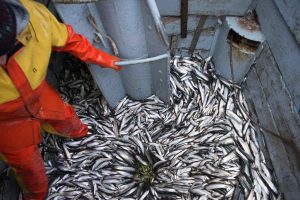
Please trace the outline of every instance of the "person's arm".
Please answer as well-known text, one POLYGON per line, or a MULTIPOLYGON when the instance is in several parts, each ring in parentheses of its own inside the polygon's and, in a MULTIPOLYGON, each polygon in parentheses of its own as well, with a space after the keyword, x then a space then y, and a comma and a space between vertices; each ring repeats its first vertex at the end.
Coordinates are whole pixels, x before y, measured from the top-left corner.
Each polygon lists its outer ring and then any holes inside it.
POLYGON ((54 51, 61 51, 68 52, 77 57, 83 61, 90 63, 96 64, 106 68, 111 68, 118 71, 122 68, 119 66, 115 65, 115 62, 121 60, 117 57, 109 54, 94 47, 83 35, 77 34, 74 30, 70 25, 66 25, 57 21, 57 19, 49 12, 50 17, 51 29, 52 46, 54 51))

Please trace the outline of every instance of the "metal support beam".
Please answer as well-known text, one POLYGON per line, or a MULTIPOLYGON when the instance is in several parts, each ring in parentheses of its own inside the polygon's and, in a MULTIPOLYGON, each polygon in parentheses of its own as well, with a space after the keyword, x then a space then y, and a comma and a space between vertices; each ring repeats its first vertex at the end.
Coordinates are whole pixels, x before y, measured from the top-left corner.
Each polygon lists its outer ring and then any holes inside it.
POLYGON ((199 19, 199 22, 197 26, 197 28, 194 34, 189 50, 189 52, 191 55, 194 51, 199 40, 199 38, 204 27, 205 23, 207 19, 207 17, 208 16, 204 15, 199 19))
POLYGON ((171 41, 170 52, 171 56, 174 56, 177 48, 177 35, 173 35, 172 37, 171 35, 171 41))
POLYGON ((187 37, 187 33, 188 11, 188 0, 181 0, 181 38, 185 38, 187 37))

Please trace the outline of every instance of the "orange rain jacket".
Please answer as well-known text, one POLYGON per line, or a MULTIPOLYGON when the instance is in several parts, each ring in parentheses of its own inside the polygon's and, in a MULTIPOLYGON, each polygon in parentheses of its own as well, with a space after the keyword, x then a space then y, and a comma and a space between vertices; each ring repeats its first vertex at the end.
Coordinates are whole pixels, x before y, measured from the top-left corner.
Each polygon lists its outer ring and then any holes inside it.
POLYGON ((40 131, 42 120, 64 120, 66 114, 64 109, 66 105, 58 96, 57 92, 48 85, 45 80, 48 64, 52 50, 69 52, 84 61, 100 65, 104 67, 115 67, 114 62, 120 60, 116 57, 110 55, 95 48, 81 35, 75 33, 71 26, 60 23, 48 10, 44 5, 30 0, 20 0, 21 3, 29 13, 29 22, 27 25, 17 37, 17 40, 24 46, 9 58, 5 66, 0 66, 0 152, 20 149, 32 145, 40 143, 41 139, 40 131))

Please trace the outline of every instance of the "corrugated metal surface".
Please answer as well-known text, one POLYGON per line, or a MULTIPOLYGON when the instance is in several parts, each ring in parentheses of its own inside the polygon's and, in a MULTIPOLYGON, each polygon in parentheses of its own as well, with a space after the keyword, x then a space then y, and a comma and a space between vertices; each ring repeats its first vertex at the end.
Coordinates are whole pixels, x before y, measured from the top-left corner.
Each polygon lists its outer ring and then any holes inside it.
POLYGON ((262 31, 266 37, 269 45, 271 49, 279 68, 283 78, 286 83, 287 88, 290 92, 293 101, 289 102, 295 104, 296 108, 300 109, 300 86, 299 82, 300 76, 300 69, 299 65, 300 61, 300 50, 294 38, 281 14, 272 0, 260 0, 257 6, 256 10, 258 15, 259 21, 261 25, 262 31))
MULTIPOLYGON (((165 26, 166 32, 169 35, 180 35, 180 17, 168 16, 169 17, 166 16, 162 18, 162 20, 165 26)), ((204 35, 210 35, 214 34, 214 31, 217 24, 217 17, 215 16, 209 16, 206 21, 204 27, 204 29, 202 33, 204 35)), ((192 33, 195 32, 199 19, 200 21, 201 16, 197 15, 189 15, 188 18, 188 24, 187 29, 188 27, 188 33, 192 33)))
POLYGON ((291 22, 299 20, 297 16, 293 11, 299 4, 295 5, 295 1, 287 2, 276 0, 259 0, 256 9, 261 27, 262 31, 266 37, 267 41, 261 55, 257 60, 255 65, 248 75, 244 86, 244 91, 247 97, 247 101, 251 106, 252 116, 256 115, 257 121, 264 127, 270 130, 276 134, 275 136, 265 131, 264 135, 266 143, 264 147, 268 150, 269 156, 272 161, 274 169, 280 188, 286 199, 293 200, 299 199, 300 193, 300 160, 299 156, 300 148, 300 119, 298 111, 300 104, 300 86, 299 82, 300 72, 300 54, 299 47, 295 39, 295 33, 291 27, 291 22), (283 140, 276 136, 284 137, 283 140))
POLYGON ((274 2, 279 10, 281 14, 288 26, 290 30, 294 36, 299 46, 300 44, 300 1, 298 0, 274 0, 274 2))

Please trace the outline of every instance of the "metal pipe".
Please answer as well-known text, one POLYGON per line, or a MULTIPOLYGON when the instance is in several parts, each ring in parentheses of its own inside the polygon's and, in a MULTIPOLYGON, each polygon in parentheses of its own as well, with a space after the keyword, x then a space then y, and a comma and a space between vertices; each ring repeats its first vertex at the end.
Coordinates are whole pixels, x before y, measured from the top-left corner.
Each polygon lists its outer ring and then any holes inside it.
POLYGON ((152 16, 155 22, 156 28, 163 40, 166 46, 169 47, 169 43, 167 35, 165 34, 166 32, 163 24, 161 20, 161 16, 160 14, 155 0, 147 0, 147 4, 150 10, 152 16))
POLYGON ((168 54, 163 54, 158 56, 142 59, 137 59, 133 60, 121 61, 115 63, 115 64, 120 66, 131 65, 143 63, 156 61, 161 59, 168 58, 168 54))

